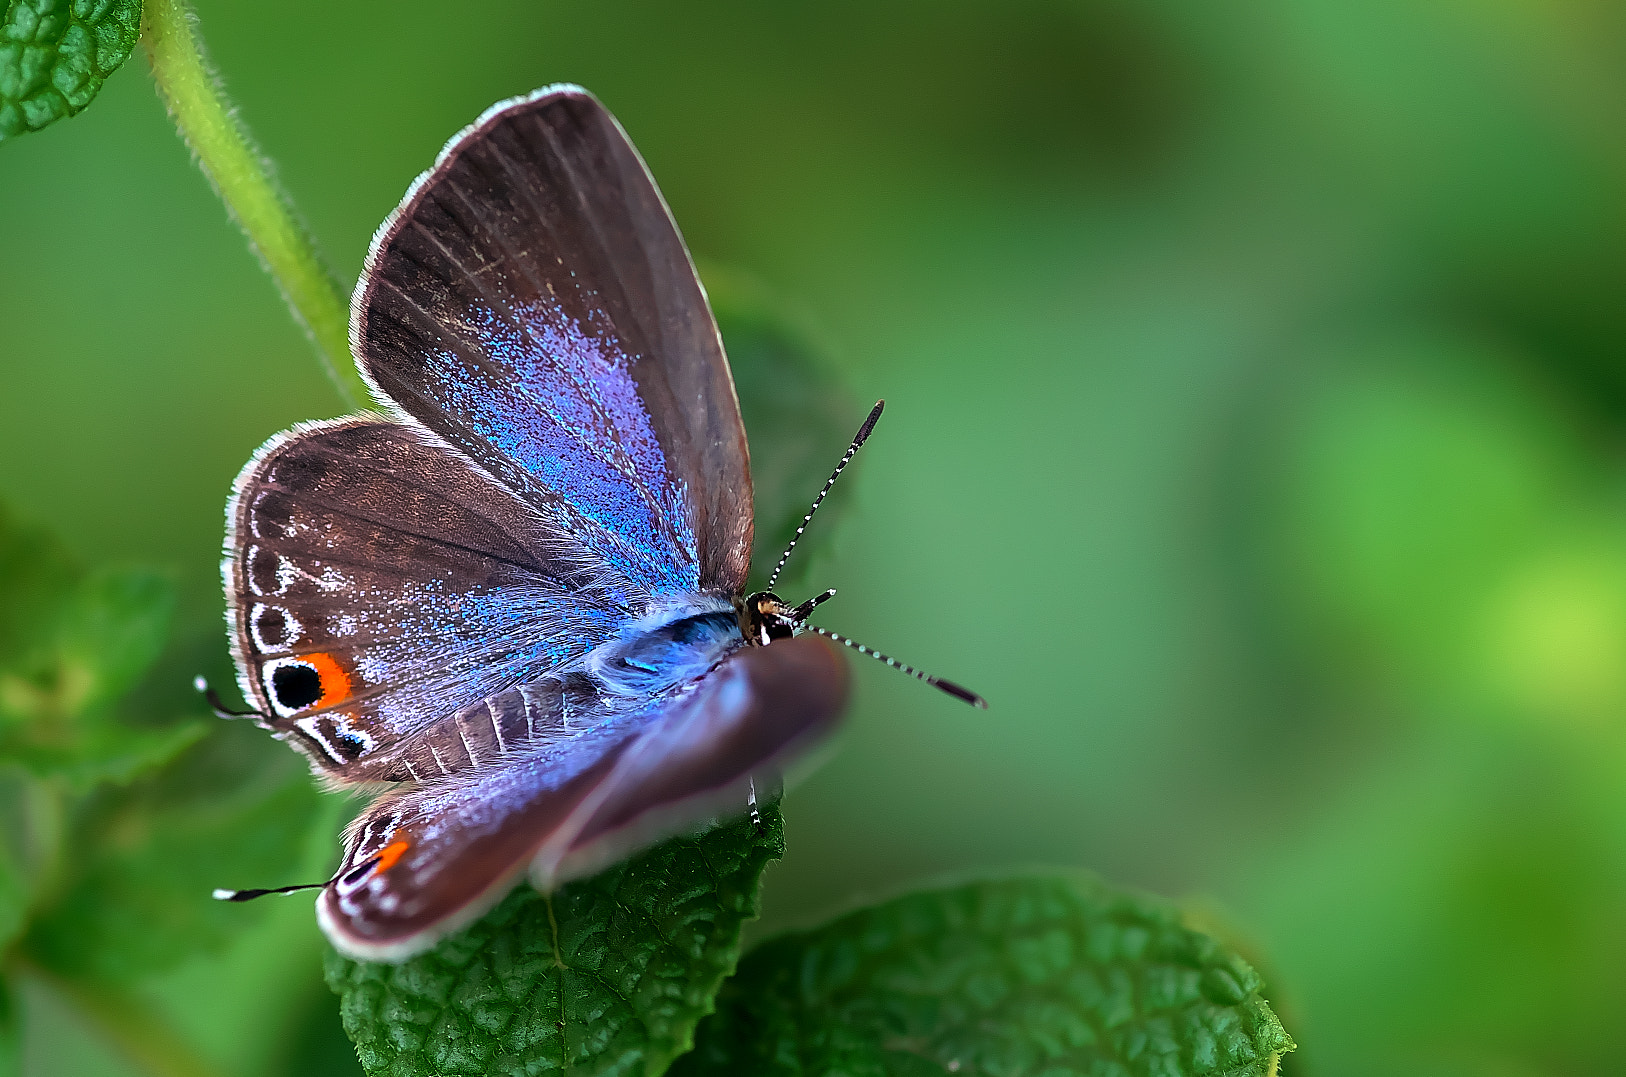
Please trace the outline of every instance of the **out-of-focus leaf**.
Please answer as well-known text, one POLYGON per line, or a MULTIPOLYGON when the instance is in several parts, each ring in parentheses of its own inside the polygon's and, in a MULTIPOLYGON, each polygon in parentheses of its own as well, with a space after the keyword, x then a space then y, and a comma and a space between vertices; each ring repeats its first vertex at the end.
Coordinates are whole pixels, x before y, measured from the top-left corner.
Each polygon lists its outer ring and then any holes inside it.
POLYGON ((232 766, 230 738, 220 734, 130 789, 105 788, 80 812, 73 829, 75 843, 65 853, 70 876, 59 897, 37 916, 22 944, 33 960, 62 976, 115 982, 168 969, 198 950, 216 949, 262 910, 210 900, 210 890, 220 886, 279 884, 300 863, 321 798, 295 759, 269 770, 247 759, 232 766))
MULTIPOLYGON (((769 573, 865 416, 822 355, 810 332, 789 319, 761 285, 738 273, 708 266, 704 275, 708 292, 728 352, 742 417, 748 433, 755 508, 755 536, 751 588, 765 586, 769 573)), ((798 544, 797 554, 786 570, 794 580, 807 565, 809 556, 832 536, 847 497, 838 494, 821 506, 818 525, 798 544)))
POLYGON ((77 583, 77 573, 59 545, 42 529, 28 527, 17 521, 4 507, 0 505, 0 670, 13 665, 28 645, 38 637, 40 625, 52 623, 58 609, 77 583))
POLYGON ((851 914, 819 929, 771 940, 751 952, 718 997, 718 1012, 701 1024, 695 1051, 676 1062, 672 1074, 755 1077, 924 1077, 939 1074, 1064 1077, 1265 1077, 1294 1045, 1261 995, 1261 979, 1243 960, 1210 937, 1183 926, 1175 908, 1111 890, 1084 876, 1046 876, 988 882, 908 896, 851 914))
POLYGON ((61 776, 74 791, 86 791, 101 783, 126 784, 143 774, 163 766, 206 735, 209 727, 201 721, 187 721, 158 729, 138 729, 112 722, 97 723, 70 745, 21 745, 13 749, 14 758, 29 772, 38 777, 61 776))
POLYGON ((173 606, 173 588, 161 574, 138 569, 100 569, 89 574, 61 619, 57 646, 65 665, 86 670, 84 694, 77 700, 79 713, 104 708, 125 694, 156 660, 165 642, 173 606))
POLYGON ((126 569, 95 571, 58 595, 54 609, 36 581, 14 573, 23 601, 33 606, 36 619, 32 634, 13 629, 11 654, 0 654, 0 751, 38 777, 63 776, 72 788, 86 789, 102 781, 125 782, 166 762, 201 736, 205 728, 195 722, 161 728, 135 728, 113 717, 113 705, 141 678, 163 648, 172 606, 172 589, 158 573, 126 569))
POLYGON ((342 1018, 370 1077, 422 1077, 526 1075, 559 1070, 582 1076, 602 1074, 658 1074, 691 1043, 695 1024, 709 1011, 719 983, 736 963, 741 925, 756 914, 759 874, 783 850, 781 818, 776 807, 764 807, 762 834, 744 819, 697 836, 669 841, 601 875, 567 885, 548 899, 523 885, 478 924, 401 965, 358 963, 334 955, 327 964, 328 983, 342 996, 342 1018))
POLYGON ((130 568, 79 573, 49 538, 0 516, 0 762, 7 764, 0 774, 0 941, 8 944, 21 933, 33 958, 55 971, 112 978, 161 967, 241 924, 210 904, 207 894, 223 874, 276 868, 278 847, 302 843, 315 795, 291 759, 281 775, 243 772, 204 751, 188 764, 181 758, 205 736, 209 726, 196 720, 155 727, 125 717, 125 698, 157 658, 165 641, 172 602, 171 588, 160 575, 130 568), (209 796, 193 795, 200 783, 209 796))
POLYGON ((54 603, 34 587, 25 587, 21 600, 37 607, 31 632, 15 634, 11 653, 0 655, 0 721, 35 726, 32 736, 59 743, 73 739, 73 722, 89 713, 104 709, 137 682, 162 649, 173 603, 171 588, 161 575, 143 570, 99 570, 54 596, 54 603))
POLYGON ((22 1071, 21 1060, 21 1018, 13 985, 0 978, 0 1077, 20 1077, 22 1071))
POLYGON ((1272 449, 1283 463, 1281 550, 1271 552, 1274 571, 1286 571, 1282 591, 1311 623, 1301 638, 1320 646, 1316 658, 1336 670, 1398 683, 1419 698, 1450 703, 1441 713, 1480 713, 1482 707, 1610 727, 1626 701, 1626 532, 1619 509, 1618 480, 1587 460, 1584 442, 1566 422, 1564 408, 1501 352, 1447 333, 1385 337, 1317 366, 1285 443, 1272 449))
POLYGON ((57 120, 81 112, 98 93, 105 79, 127 59, 140 34, 141 0, 6 0, 0 25, 0 141, 27 131, 38 130, 57 120))
POLYGON ((1567 468, 1561 432, 1543 412, 1544 401, 1506 376, 1506 358, 1463 340, 1425 336, 1378 340, 1325 363, 1293 418, 1297 428, 1277 454, 1288 463, 1284 535, 1296 547, 1280 560, 1303 581, 1300 587, 1342 631, 1333 642, 1334 653, 1358 655, 1375 645, 1382 648, 1381 660, 1436 679, 1465 661, 1462 650, 1487 594, 1540 539, 1562 512, 1567 468))
POLYGON ((4 953, 23 929, 31 888, 30 855, 33 851, 30 830, 30 807, 27 802, 30 790, 25 777, 21 772, 9 769, 0 775, 0 953, 4 953))

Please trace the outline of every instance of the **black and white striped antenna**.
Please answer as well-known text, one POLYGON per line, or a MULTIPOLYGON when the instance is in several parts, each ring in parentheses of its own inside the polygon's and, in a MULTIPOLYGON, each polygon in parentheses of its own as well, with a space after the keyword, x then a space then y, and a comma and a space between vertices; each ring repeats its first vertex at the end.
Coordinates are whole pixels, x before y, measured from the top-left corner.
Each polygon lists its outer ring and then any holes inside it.
POLYGON ((884 407, 884 401, 879 399, 853 439, 848 449, 815 499, 789 544, 782 554, 769 579, 766 590, 772 590, 790 555, 822 502, 842 472, 869 436, 881 415, 884 407))
POLYGON ((956 683, 927 673, 846 637, 819 626, 803 625, 803 630, 815 633, 858 652, 881 661, 887 665, 938 689, 979 709, 987 709, 988 705, 984 698, 956 683))

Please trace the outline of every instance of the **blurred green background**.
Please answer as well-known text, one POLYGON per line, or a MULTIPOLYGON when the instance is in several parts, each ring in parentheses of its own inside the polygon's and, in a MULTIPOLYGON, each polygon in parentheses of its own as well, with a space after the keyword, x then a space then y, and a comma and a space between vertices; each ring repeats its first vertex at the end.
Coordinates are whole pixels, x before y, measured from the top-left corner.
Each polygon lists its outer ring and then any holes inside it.
MULTIPOLYGON (((1626 5, 1599 0, 1324 0, 827 3, 201 3, 202 30, 229 88, 342 278, 353 280, 373 229, 446 138, 493 101, 559 79, 584 83, 616 112, 646 157, 698 257, 758 280, 826 342, 855 402, 889 401, 835 535, 802 578, 842 592, 822 621, 985 693, 984 714, 867 664, 840 749, 787 799, 788 856, 769 875, 760 935, 935 875, 1032 862, 1077 865, 1181 899, 1246 947, 1300 1050, 1283 1064, 1289 1077, 1626 1073, 1626 94, 1626 5)), ((184 708, 191 673, 227 677, 216 563, 229 480, 263 438, 292 422, 344 410, 274 291, 173 133, 138 51, 84 115, 0 148, 0 502, 57 532, 83 561, 161 565, 180 588, 175 634, 149 691, 184 708)), ((229 921, 223 944, 139 985, 224 1073, 358 1074, 319 973, 321 942, 304 899, 229 921)), ((38 986, 26 995, 28 1075, 132 1074, 58 996, 38 986)), ((335 820, 269 738, 223 736, 234 765, 290 783, 289 827, 310 839, 309 870, 328 863, 335 820)), ((202 891, 172 921, 214 916, 202 891)))

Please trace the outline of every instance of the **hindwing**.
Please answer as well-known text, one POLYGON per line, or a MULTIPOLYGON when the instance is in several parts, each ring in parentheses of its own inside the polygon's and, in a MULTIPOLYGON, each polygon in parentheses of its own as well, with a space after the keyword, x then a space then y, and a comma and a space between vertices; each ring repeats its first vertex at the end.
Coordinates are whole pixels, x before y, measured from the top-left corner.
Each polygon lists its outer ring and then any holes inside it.
POLYGON ((680 690, 629 706, 603 698, 581 718, 582 730, 571 738, 538 741, 479 771, 381 796, 351 825, 338 878, 318 897, 318 916, 336 947, 353 957, 399 961, 482 914, 526 872, 544 890, 586 874, 666 834, 679 832, 721 809, 736 814, 745 803, 750 781, 775 782, 781 762, 828 730, 845 702, 848 685, 844 658, 830 643, 815 635, 738 651, 711 673, 680 690))

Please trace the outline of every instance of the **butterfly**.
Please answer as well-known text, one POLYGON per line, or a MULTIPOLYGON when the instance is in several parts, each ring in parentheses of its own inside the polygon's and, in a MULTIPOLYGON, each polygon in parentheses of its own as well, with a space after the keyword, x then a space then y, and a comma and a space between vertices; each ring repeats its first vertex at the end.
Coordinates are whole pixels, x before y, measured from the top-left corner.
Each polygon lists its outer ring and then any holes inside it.
MULTIPOLYGON (((223 566, 229 634, 240 687, 255 709, 241 713, 303 753, 328 786, 378 792, 344 833, 342 865, 317 896, 317 920, 339 951, 364 960, 403 960, 480 916, 525 876, 543 891, 603 867, 660 838, 754 804, 756 786, 835 726, 849 693, 841 645, 876 653, 807 621, 832 590, 793 607, 771 592, 794 540, 763 593, 744 594, 754 532, 747 442, 721 340, 685 245, 650 173, 614 117, 581 87, 558 85, 496 104, 451 140, 376 233, 351 304, 351 351, 381 410, 293 427, 259 448, 233 485, 223 566)), ((807 523, 882 411, 878 403, 802 522, 807 523)), ((964 688, 876 656, 965 700, 986 705, 964 688)), ((296 889, 215 892, 231 901, 296 889)))

